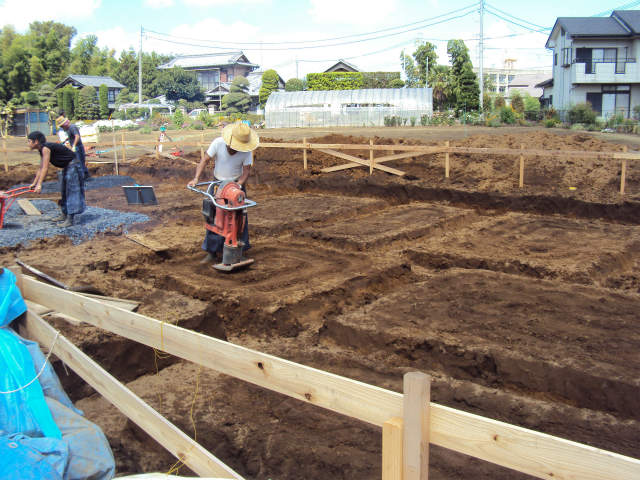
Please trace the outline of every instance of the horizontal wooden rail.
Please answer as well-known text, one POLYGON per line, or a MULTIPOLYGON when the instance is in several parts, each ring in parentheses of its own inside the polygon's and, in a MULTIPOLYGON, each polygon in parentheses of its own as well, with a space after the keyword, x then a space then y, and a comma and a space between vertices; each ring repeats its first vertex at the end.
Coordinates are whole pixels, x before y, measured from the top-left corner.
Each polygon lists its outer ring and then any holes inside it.
POLYGON ((50 345, 55 341, 52 352, 126 416, 136 423, 161 445, 200 476, 230 479, 242 479, 242 477, 167 420, 90 358, 63 336, 56 337, 56 330, 40 317, 29 310, 19 333, 44 345, 50 345))
MULTIPOLYGON (((268 355, 118 308, 45 284, 27 276, 22 276, 22 290, 24 298, 49 307, 59 312, 165 352, 263 387, 381 427, 390 418, 403 416, 403 395, 394 392, 268 355)), ((434 444, 540 478, 596 480, 637 480, 640 476, 640 460, 599 449, 440 405, 430 403, 430 442, 434 444)))

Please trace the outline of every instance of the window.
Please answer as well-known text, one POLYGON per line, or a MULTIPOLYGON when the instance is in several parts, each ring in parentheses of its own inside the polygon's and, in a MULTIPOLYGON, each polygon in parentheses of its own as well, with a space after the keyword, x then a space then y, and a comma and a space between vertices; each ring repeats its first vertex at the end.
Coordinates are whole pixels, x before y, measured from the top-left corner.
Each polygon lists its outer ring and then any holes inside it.
POLYGON ((570 65, 571 63, 571 57, 572 49, 570 48, 563 48, 562 51, 562 66, 565 67, 570 65))
POLYGON ((508 75, 508 82, 511 83, 512 83, 515 77, 515 75, 508 75))
POLYGON ((504 93, 506 88, 505 86, 500 86, 498 90, 500 93, 504 93))
POLYGON ((504 74, 500 74, 499 77, 499 83, 504 83, 506 80, 506 75, 504 74))
POLYGON ((553 65, 556 66, 557 66, 558 60, 558 54, 556 53, 554 54, 554 58, 553 65))
POLYGON ((109 89, 108 92, 108 103, 114 103, 115 101, 115 90, 111 89, 109 89))

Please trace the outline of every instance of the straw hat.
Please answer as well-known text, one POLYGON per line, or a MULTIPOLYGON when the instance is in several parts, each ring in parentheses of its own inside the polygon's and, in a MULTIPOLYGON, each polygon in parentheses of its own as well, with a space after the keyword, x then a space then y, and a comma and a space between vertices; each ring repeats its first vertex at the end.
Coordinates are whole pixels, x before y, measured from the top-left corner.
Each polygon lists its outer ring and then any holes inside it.
POLYGON ((259 143, 258 135, 246 124, 241 122, 237 122, 224 127, 222 133, 222 137, 225 143, 234 150, 241 152, 247 152, 252 151, 258 147, 259 143))
POLYGON ((62 115, 58 117, 55 122, 56 124, 56 128, 60 128, 68 125, 70 120, 63 115, 62 115))

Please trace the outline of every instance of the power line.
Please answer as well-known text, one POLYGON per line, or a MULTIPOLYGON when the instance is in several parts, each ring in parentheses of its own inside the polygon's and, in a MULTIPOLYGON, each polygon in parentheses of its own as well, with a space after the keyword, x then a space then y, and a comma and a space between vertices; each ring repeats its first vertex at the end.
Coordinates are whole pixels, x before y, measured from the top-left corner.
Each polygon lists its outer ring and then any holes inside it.
POLYGON ((488 8, 485 10, 490 14, 506 22, 513 24, 529 31, 546 35, 548 35, 548 32, 542 31, 538 29, 527 26, 505 17, 500 14, 495 12, 488 8))
POLYGON ((513 15, 490 4, 486 3, 485 5, 490 8, 507 16, 519 22, 531 25, 536 28, 542 30, 551 30, 551 27, 547 27, 541 26, 529 21, 513 15))
MULTIPOLYGON (((474 2, 468 6, 453 10, 437 16, 406 24, 374 31, 337 37, 314 40, 286 41, 287 42, 239 42, 210 40, 206 40, 172 35, 147 29, 143 30, 146 32, 167 37, 181 40, 210 43, 220 45, 240 46, 249 45, 290 45, 326 42, 350 38, 366 36, 413 26, 429 22, 461 12, 471 9, 470 14, 477 6, 478 2, 474 2)), ((402 33, 434 25, 421 25, 416 28, 394 33, 393 35, 402 33)), ((384 37, 375 37, 379 39, 384 37)))
MULTIPOLYGON (((347 45, 371 41, 391 37, 418 30, 428 27, 448 22, 465 17, 475 12, 472 9, 471 11, 455 16, 424 25, 389 34, 363 39, 324 45, 315 45, 296 47, 266 48, 245 48, 242 50, 253 51, 265 50, 274 51, 281 51, 300 50, 331 47, 347 45)), ((147 37, 156 40, 178 45, 182 45, 207 49, 213 49, 217 50, 230 48, 228 46, 220 47, 199 43, 197 44, 188 42, 184 42, 162 38, 147 35, 147 37)))

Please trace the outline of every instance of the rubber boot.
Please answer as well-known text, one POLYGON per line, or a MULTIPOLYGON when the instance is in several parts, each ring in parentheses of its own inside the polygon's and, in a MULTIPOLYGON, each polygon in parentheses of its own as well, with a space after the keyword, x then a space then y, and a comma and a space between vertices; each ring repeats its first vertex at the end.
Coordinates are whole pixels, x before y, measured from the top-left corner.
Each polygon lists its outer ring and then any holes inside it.
POLYGON ((51 221, 56 222, 64 221, 67 219, 67 215, 61 211, 59 215, 51 219, 51 221))
POLYGON ((207 264, 216 261, 216 256, 210 253, 207 253, 205 257, 198 263, 203 264, 207 264))
POLYGON ((57 225, 62 228, 69 227, 73 225, 74 215, 67 215, 65 221, 59 224, 57 225))

